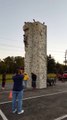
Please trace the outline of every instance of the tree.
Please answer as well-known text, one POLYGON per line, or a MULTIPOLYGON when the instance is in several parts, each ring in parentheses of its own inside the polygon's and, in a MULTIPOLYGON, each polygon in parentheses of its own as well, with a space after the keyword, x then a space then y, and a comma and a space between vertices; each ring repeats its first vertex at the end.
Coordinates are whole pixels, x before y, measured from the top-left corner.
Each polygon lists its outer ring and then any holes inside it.
MULTIPOLYGON (((24 57, 19 56, 15 57, 12 56, 12 57, 9 56, 7 57, 1 61, 1 58, 0 61, 0 73, 4 72, 5 71, 8 73, 14 73, 18 67, 24 67, 24 57)), ((48 57, 47 55, 47 73, 59 73, 65 71, 67 71, 67 66, 63 65, 59 63, 56 63, 54 59, 50 54, 48 57)))
POLYGON ((0 61, 0 73, 6 72, 7 71, 6 68, 6 64, 2 61, 0 61))
POLYGON ((55 73, 56 71, 56 64, 54 58, 50 57, 52 56, 50 55, 48 56, 47 57, 47 73, 55 73))
POLYGON ((24 66, 24 58, 20 56, 14 57, 13 56, 11 57, 9 56, 3 60, 6 66, 7 73, 14 73, 18 67, 23 66, 24 66))
POLYGON ((12 57, 8 56, 8 57, 4 59, 4 63, 6 64, 6 68, 8 73, 11 73, 13 69, 14 65, 14 57, 12 57))
POLYGON ((20 57, 22 56, 19 56, 15 57, 15 63, 17 67, 22 67, 20 66, 24 67, 24 58, 20 57))
POLYGON ((56 73, 61 73, 62 74, 64 70, 64 66, 62 64, 58 63, 56 63, 56 73))

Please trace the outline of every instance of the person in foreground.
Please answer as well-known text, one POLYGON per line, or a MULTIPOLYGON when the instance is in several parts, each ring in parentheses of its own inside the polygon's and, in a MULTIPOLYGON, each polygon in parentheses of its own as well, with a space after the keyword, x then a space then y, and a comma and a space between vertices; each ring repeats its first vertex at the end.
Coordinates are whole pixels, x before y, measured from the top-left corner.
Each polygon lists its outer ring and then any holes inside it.
POLYGON ((14 113, 18 112, 18 114, 20 114, 24 113, 23 106, 23 75, 20 74, 20 69, 17 69, 16 74, 12 77, 13 81, 14 85, 13 83, 12 97, 12 112, 14 113))

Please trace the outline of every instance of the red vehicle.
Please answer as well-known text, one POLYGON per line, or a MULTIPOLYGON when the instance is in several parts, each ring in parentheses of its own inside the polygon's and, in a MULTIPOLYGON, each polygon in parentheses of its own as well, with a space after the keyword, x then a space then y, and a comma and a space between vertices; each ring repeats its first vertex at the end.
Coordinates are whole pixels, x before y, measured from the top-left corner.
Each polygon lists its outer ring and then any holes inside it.
POLYGON ((62 80, 63 76, 62 74, 57 74, 57 76, 58 80, 62 80))
POLYGON ((66 70, 63 74, 63 79, 67 79, 67 72, 66 70))
POLYGON ((59 80, 67 80, 67 71, 66 71, 62 74, 58 74, 57 77, 59 80))

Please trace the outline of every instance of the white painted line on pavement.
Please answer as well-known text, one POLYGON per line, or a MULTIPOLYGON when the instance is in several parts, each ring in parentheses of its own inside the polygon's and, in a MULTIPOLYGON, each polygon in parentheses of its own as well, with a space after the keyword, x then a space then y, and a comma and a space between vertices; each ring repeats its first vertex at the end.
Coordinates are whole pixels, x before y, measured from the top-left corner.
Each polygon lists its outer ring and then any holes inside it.
POLYGON ((10 92, 10 90, 8 91, 9 90, 5 91, 0 91, 0 93, 6 93, 10 92))
POLYGON ((54 95, 62 94, 63 93, 67 93, 67 91, 62 91, 60 92, 59 92, 48 94, 37 96, 30 97, 26 98, 23 99, 25 100, 30 99, 34 99, 42 97, 46 97, 54 95))
POLYGON ((3 119, 4 120, 8 120, 4 114, 0 108, 0 114, 3 119))
POLYGON ((56 119, 53 120, 64 120, 62 119, 67 118, 67 115, 65 115, 60 117, 56 119))
POLYGON ((13 101, 6 101, 4 102, 0 102, 0 105, 11 103, 13 101))
MULTIPOLYGON (((28 97, 23 99, 25 102, 25 100, 34 99, 42 97, 46 97, 54 95, 62 94, 63 93, 67 93, 67 91, 63 91, 59 92, 48 94, 38 96, 28 97)), ((0 105, 5 104, 11 103, 13 101, 8 101, 4 102, 0 102, 0 105)))

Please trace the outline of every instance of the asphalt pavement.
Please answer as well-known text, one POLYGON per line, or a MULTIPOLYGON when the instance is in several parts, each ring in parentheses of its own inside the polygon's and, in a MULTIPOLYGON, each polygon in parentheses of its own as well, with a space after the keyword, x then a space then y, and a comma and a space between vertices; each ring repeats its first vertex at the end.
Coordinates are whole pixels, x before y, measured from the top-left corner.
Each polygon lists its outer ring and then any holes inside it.
POLYGON ((1 90, 1 83, 0 86, 0 111, 1 109, 0 116, 0 120, 6 120, 4 119, 9 120, 67 120, 67 82, 65 82, 57 81, 56 85, 54 86, 48 86, 47 88, 43 89, 35 89, 37 90, 29 89, 24 91, 24 95, 23 104, 24 113, 20 115, 16 114, 18 113, 13 114, 12 111, 12 100, 8 98, 9 94, 9 93, 12 88, 12 84, 6 84, 6 88, 5 90, 1 90), (3 119, 3 115, 5 116, 3 119), (2 115, 1 113, 2 111, 2 115))

